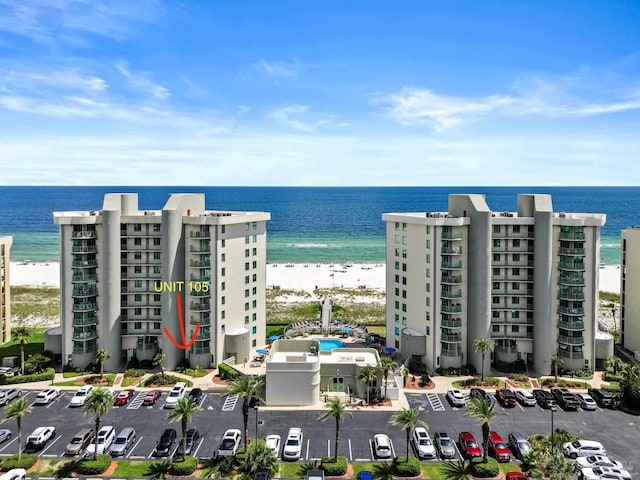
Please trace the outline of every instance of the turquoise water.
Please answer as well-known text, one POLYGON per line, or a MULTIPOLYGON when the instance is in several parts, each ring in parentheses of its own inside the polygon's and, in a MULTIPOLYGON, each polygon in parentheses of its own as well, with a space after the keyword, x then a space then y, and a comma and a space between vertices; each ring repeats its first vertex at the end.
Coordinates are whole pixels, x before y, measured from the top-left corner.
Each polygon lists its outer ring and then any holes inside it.
POLYGON ((342 341, 334 339, 319 339, 320 349, 321 352, 325 352, 330 351, 336 348, 342 348, 344 347, 344 343, 342 341))

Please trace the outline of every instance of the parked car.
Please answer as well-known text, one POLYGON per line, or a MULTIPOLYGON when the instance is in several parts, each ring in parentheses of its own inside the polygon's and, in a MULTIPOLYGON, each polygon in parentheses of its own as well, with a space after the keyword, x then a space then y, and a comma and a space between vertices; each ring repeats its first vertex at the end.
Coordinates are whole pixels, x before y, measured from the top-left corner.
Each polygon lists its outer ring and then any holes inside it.
POLYGON ((618 468, 623 468, 622 463, 616 460, 610 459, 609 457, 601 455, 592 455, 594 456, 582 457, 578 457, 576 460, 576 464, 577 468, 592 468, 598 466, 604 466, 618 468))
POLYGON ((511 454, 509 449, 500 435, 495 431, 489 431, 489 452, 500 462, 509 462, 511 459, 511 454))
POLYGON ((42 450, 49 441, 55 437, 56 431, 54 427, 50 426, 44 427, 39 427, 34 430, 27 438, 25 448, 25 452, 33 452, 37 451, 42 450))
POLYGON ((557 410, 557 404, 554 396, 548 391, 540 389, 534 389, 532 393, 536 399, 539 406, 546 409, 557 410))
POLYGON ((436 453, 435 448, 431 439, 425 427, 417 427, 414 428, 411 440, 417 456, 420 458, 436 458, 436 453))
POLYGON ((596 455, 606 455, 606 450, 600 442, 580 439, 573 442, 568 442, 563 445, 563 452, 568 458, 575 459, 578 457, 582 457, 596 455))
POLYGON ((579 409, 580 403, 576 396, 566 388, 552 388, 551 393, 554 397, 558 405, 559 405, 565 410, 575 410, 579 409))
POLYGON ((242 437, 242 432, 238 429, 229 429, 225 431, 225 432, 221 440, 221 442, 218 448, 217 455, 219 457, 231 456, 235 456, 239 448, 242 437))
POLYGON ((449 437, 447 433, 442 431, 440 432, 436 432, 434 436, 434 442, 439 453, 442 458, 454 458, 456 455, 456 451, 455 446, 453 440, 449 437))
POLYGON ((159 390, 151 390, 146 393, 146 394, 143 400, 143 405, 147 406, 154 405, 156 402, 160 397, 162 392, 159 390))
POLYGON ((480 398, 485 400, 491 404, 495 404, 495 397, 487 392, 483 389, 474 387, 470 390, 469 394, 469 398, 471 399, 480 398))
POLYGON ((261 470, 263 471, 259 471, 254 474, 253 480, 271 480, 272 476, 272 475, 271 471, 265 470, 261 470))
POLYGON ((123 406, 127 404, 131 399, 136 391, 133 389, 126 389, 120 392, 119 392, 115 399, 114 404, 119 406, 123 406))
POLYGON ((159 457, 167 457, 170 455, 170 451, 177 437, 177 433, 175 429, 165 429, 159 440, 157 444, 154 452, 154 456, 159 457))
POLYGON ((374 453, 376 458, 391 458, 392 456, 391 439, 385 434, 374 434, 373 445, 374 453))
POLYGON ((633 480, 630 474, 627 470, 623 469, 608 467, 596 467, 592 468, 585 468, 581 469, 581 480, 633 480))
POLYGON ((48 404, 58 398, 61 394, 61 389, 56 387, 52 387, 41 391, 37 395, 34 404, 39 405, 43 405, 48 404))
POLYGON ((372 480, 374 479, 373 472, 367 470, 363 470, 363 471, 358 472, 356 479, 359 480, 372 480))
POLYGON ((503 407, 516 407, 516 397, 514 393, 509 389, 502 389, 500 388, 496 390, 496 397, 497 399, 503 407))
POLYGON ((537 402, 535 397, 530 391, 522 389, 517 389, 519 390, 515 390, 515 395, 517 400, 524 406, 535 406, 537 402))
POLYGON ((0 429, 0 443, 6 441, 10 440, 12 438, 12 434, 11 430, 5 429, 0 429))
POLYGON ((279 435, 271 434, 273 435, 268 435, 265 437, 265 441, 267 448, 268 448, 273 452, 276 457, 279 457, 280 447, 281 443, 281 439, 280 435, 279 435))
POLYGON ((527 475, 521 472, 507 472, 506 475, 505 480, 528 480, 529 478, 527 475))
POLYGON ((203 395, 203 393, 202 389, 198 388, 194 388, 189 392, 188 397, 192 399, 195 404, 198 405, 202 399, 203 395))
POLYGON ((177 382, 174 386, 167 397, 164 407, 167 408, 175 408, 179 400, 185 396, 186 392, 186 383, 182 382, 177 382))
POLYGON ((314 469, 309 469, 311 470, 307 470, 306 476, 306 480, 324 480, 325 478, 324 474, 324 470, 314 469))
POLYGON ((518 432, 511 432, 508 438, 510 446, 515 456, 521 460, 523 460, 526 455, 532 452, 532 447, 528 440, 522 433, 518 432))
POLYGON ((88 396, 93 389, 93 385, 84 385, 78 390, 72 398, 69 405, 71 407, 82 407, 85 403, 88 396))
MULTIPOLYGON (((97 451, 99 455, 103 454, 108 452, 111 445, 115 439, 115 428, 112 426, 102 426, 98 432, 97 441, 97 451)), ((96 449, 96 445, 95 441, 90 443, 87 447, 86 452, 87 455, 93 455, 96 449)))
POLYGON ((16 468, 14 469, 10 469, 8 472, 0 474, 0 480, 22 480, 26 479, 26 470, 22 468, 16 468))
POLYGON ((185 438, 185 450, 183 453, 182 446, 182 442, 180 441, 176 450, 175 456, 176 455, 180 456, 185 455, 193 455, 194 450, 197 446, 200 439, 200 435, 199 431, 193 428, 187 430, 185 438))
POLYGON ((446 394, 447 398, 453 407, 464 407, 468 401, 464 394, 460 390, 456 389, 449 389, 446 394))
POLYGON ((579 402, 580 406, 583 410, 594 411, 597 409, 597 404, 593 398, 587 393, 577 393, 575 395, 579 402))
POLYGON ((0 369, 0 375, 3 375, 8 378, 13 377, 16 373, 14 368, 6 366, 1 366, 0 369))
POLYGON ((286 441, 283 448, 282 457, 285 460, 298 460, 301 456, 303 440, 303 431, 299 428, 290 428, 287 437, 286 441))
POLYGON ((126 427, 120 431, 111 445, 109 449, 109 453, 113 456, 122 456, 126 455, 130 448, 135 444, 136 438, 136 430, 130 427, 126 427))
POLYGON ((79 432, 75 434, 67 445, 65 449, 65 454, 68 455, 73 456, 82 454, 94 438, 94 430, 91 428, 82 428, 79 432))
POLYGON ((18 397, 21 393, 21 389, 18 387, 7 388, 9 389, 1 388, 0 391, 0 406, 8 404, 12 400, 18 397))
POLYGON ((587 390, 587 392, 596 402, 601 408, 614 408, 615 404, 615 400, 613 396, 610 391, 603 389, 596 389, 592 388, 587 390))
POLYGON ((475 439, 472 433, 468 432, 461 432, 459 435, 459 439, 460 451, 463 456, 467 458, 473 458, 482 457, 483 455, 482 451, 475 439))

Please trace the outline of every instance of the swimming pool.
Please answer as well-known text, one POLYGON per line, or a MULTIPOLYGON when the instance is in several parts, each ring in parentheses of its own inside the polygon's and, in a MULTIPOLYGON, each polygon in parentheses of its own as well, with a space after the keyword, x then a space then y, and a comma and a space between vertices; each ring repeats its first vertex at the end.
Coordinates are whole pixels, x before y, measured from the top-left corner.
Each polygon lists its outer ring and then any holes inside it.
POLYGON ((325 351, 330 351, 334 349, 335 348, 342 348, 344 347, 344 343, 340 340, 336 339, 318 339, 320 351, 324 352, 325 351))

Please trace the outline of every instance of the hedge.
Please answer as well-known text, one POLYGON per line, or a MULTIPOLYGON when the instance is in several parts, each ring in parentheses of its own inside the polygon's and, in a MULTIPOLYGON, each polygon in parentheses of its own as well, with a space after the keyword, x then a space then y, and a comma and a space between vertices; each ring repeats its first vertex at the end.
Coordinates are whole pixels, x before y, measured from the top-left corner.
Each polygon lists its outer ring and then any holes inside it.
POLYGON ((55 370, 52 368, 48 368, 41 373, 26 375, 19 375, 12 377, 7 377, 3 375, 0 375, 0 385, 7 385, 25 383, 32 382, 36 382, 48 380, 53 380, 55 376, 55 370))
POLYGON ((410 456, 407 462, 405 456, 399 456, 394 459, 391 466, 392 472, 395 476, 402 477, 413 477, 419 475, 421 471, 421 466, 419 461, 417 458, 410 456))
POLYGON ((196 457, 192 456, 186 456, 184 459, 172 461, 169 473, 176 476, 187 476, 193 473, 197 467, 198 462, 196 457))
POLYGON ((468 469, 469 473, 475 477, 484 478, 489 478, 494 477, 498 475, 500 471, 500 467, 496 459, 489 457, 486 463, 481 461, 474 461, 469 464, 468 469))
POLYGON ((560 388, 587 388, 587 384, 583 382, 579 382, 568 380, 560 379, 559 377, 557 384, 555 382, 553 377, 549 377, 541 380, 540 385, 544 388, 548 388, 556 386, 560 388))
POLYGON ((239 372, 232 367, 224 363, 219 363, 218 368, 221 379, 226 380, 233 380, 239 376, 239 372))
POLYGON ((193 382, 182 378, 167 374, 164 378, 161 373, 156 373, 151 376, 144 381, 143 384, 144 387, 157 386, 170 386, 174 385, 179 382, 185 382, 190 388, 193 384, 193 382))
POLYGON ((93 460, 93 455, 88 456, 79 461, 75 470, 78 473, 87 475, 91 475, 102 474, 108 469, 111 464, 112 459, 110 455, 106 454, 102 454, 98 456, 98 460, 93 460))
POLYGON ((21 458, 19 461, 17 454, 2 461, 1 465, 2 471, 7 471, 16 468, 22 468, 26 470, 30 468, 35 464, 38 459, 37 455, 33 454, 22 454, 21 458))
POLYGON ((142 369, 130 368, 125 370, 125 378, 135 378, 143 376, 146 372, 146 371, 142 369))
POLYGON ((326 457, 322 458, 321 463, 321 467, 319 467, 325 471, 326 476, 341 476, 346 474, 348 466, 346 457, 342 456, 338 456, 337 461, 335 461, 334 457, 326 457))

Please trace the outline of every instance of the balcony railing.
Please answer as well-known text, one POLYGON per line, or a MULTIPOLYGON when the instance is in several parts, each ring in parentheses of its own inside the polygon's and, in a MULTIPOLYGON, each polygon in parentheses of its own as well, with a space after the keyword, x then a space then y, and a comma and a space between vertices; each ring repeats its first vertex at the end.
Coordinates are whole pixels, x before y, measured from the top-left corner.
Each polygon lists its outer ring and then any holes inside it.
POLYGON ((441 293, 441 297, 444 298, 450 299, 461 298, 462 296, 462 292, 460 291, 456 291, 456 292, 448 290, 442 290, 441 293))
POLYGON ((82 267, 80 268, 96 267, 97 265, 97 261, 95 260, 75 260, 71 263, 73 267, 82 267))
POLYGON ((74 304, 72 308, 73 311, 85 311, 96 310, 98 307, 97 303, 93 302, 84 302, 86 303, 82 303, 74 304))
POLYGON ((193 317, 190 317, 190 323, 191 325, 195 325, 198 323, 200 323, 202 325, 210 325, 211 323, 210 318, 205 318, 201 319, 193 317))
POLYGON ((534 337, 532 332, 491 332, 491 338, 496 339, 533 339, 534 337))
POLYGON ((72 292, 72 296, 76 297, 80 297, 93 296, 97 295, 97 289, 93 288, 89 288, 91 289, 73 289, 72 292))
POLYGON ((582 241, 586 240, 585 239, 585 235, 584 232, 560 232, 560 237, 559 235, 560 240, 582 241))
POLYGON ((95 319, 73 319, 72 322, 72 326, 75 327, 81 327, 95 325, 97 324, 97 319, 93 318, 95 319))
POLYGON ((84 282, 97 281, 97 275, 93 274, 84 274, 86 275, 78 274, 74 274, 72 277, 72 281, 75 282, 84 282))
POLYGON ((73 340, 79 340, 86 341, 94 339, 98 336, 96 331, 92 331, 90 332, 80 332, 76 333, 74 332, 72 336, 73 340))
POLYGON ((190 265, 191 267, 200 268, 209 267, 211 266, 211 262, 209 261, 197 261, 191 260, 190 265))
POLYGON ((504 353, 517 353, 518 351, 517 346, 505 346, 497 345, 494 347, 494 351, 504 353))
POLYGON ((210 347, 192 347, 192 353, 195 354, 210 354, 210 347))
POLYGON ((560 247, 559 250, 559 254, 562 255, 585 255, 585 249, 583 248, 574 248, 560 247))
POLYGON ((572 345, 584 345, 584 338, 582 337, 575 337, 559 335, 557 340, 561 343, 572 345))
POLYGON ((191 246, 190 248, 190 252, 195 253, 204 254, 211 253, 211 249, 210 246, 202 247, 197 247, 191 246))
POLYGON ((210 304, 206 303, 202 304, 200 303, 191 303, 190 308, 195 311, 209 311, 211 308, 210 304))
POLYGON ((448 247, 444 247, 441 249, 441 253, 445 255, 461 255, 462 253, 462 249, 458 247, 452 248, 448 247))
POLYGON ((462 324, 461 320, 441 320, 441 325, 442 327, 451 328, 462 328, 462 324))
POLYGON ((569 292, 561 290, 560 290, 558 294, 558 299, 571 300, 580 301, 584 300, 584 292, 569 292))
POLYGON ((210 238, 210 232, 200 231, 194 231, 190 232, 190 238, 210 238))
POLYGON ((580 315, 580 316, 584 315, 584 308, 573 308, 560 306, 558 310, 558 313, 568 315, 580 315))
POLYGON ((441 356, 450 357, 456 357, 461 356, 461 349, 447 349, 443 348, 441 351, 441 356))
POLYGON ((462 307, 459 305, 442 305, 441 307, 441 311, 445 313, 458 313, 462 312, 462 307))
POLYGON ((462 281, 462 276, 453 276, 445 275, 441 277, 441 283, 446 284, 460 284, 462 281))
POLYGON ((73 231, 72 234, 72 239, 91 239, 96 238, 96 232, 94 231, 86 231, 82 230, 84 231, 73 231))
POLYGON ((441 263, 441 268, 444 269, 458 269, 462 268, 462 262, 458 261, 459 262, 447 262, 445 261, 441 263))
POLYGON ((565 321, 559 321, 558 326, 563 329, 568 330, 575 330, 579 331, 584 330, 584 322, 582 321, 567 322, 565 321))
POLYGON ((453 343, 458 343, 462 342, 462 337, 461 335, 443 334, 441 336, 441 340, 442 342, 453 343))
POLYGON ((559 350, 559 356, 564 358, 577 359, 583 359, 584 357, 584 353, 582 352, 571 352, 563 350, 559 350))
POLYGON ((566 277, 560 276, 558 282, 561 285, 585 285, 585 281, 584 278, 578 277, 566 277))
POLYGON ((559 268, 562 269, 567 270, 571 270, 584 271, 585 269, 584 263, 578 262, 560 262, 559 264, 559 268))
POLYGON ((441 237, 442 239, 451 240, 462 240, 462 233, 456 232, 443 232, 441 237))
POLYGON ((211 294, 210 290, 204 291, 196 291, 195 289, 190 292, 190 294, 191 296, 196 297, 207 297, 211 296, 211 294))
POLYGON ((89 253, 96 253, 98 248, 94 245, 86 246, 81 246, 75 245, 73 246, 72 247, 72 253, 76 254, 89 253))

